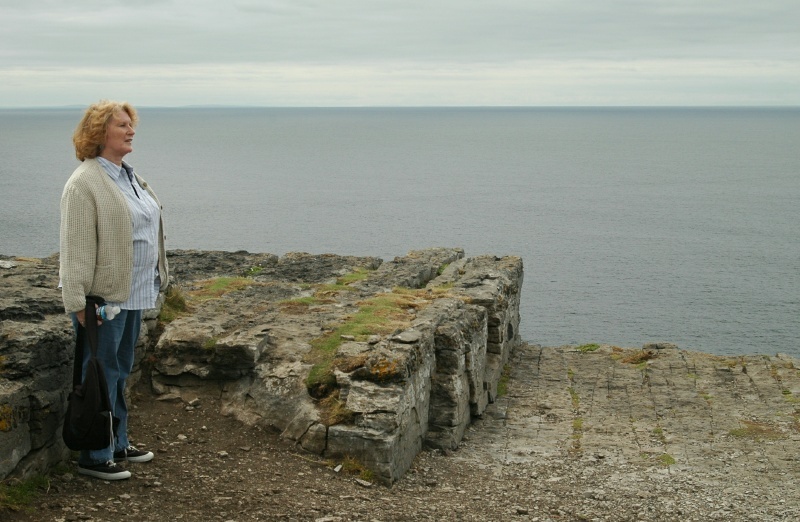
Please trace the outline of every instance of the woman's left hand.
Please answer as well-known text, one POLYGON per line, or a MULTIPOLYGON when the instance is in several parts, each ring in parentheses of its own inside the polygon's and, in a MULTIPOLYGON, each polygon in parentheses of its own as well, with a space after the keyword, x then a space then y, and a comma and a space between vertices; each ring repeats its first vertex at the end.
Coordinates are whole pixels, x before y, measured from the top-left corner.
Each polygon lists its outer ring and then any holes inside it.
MULTIPOLYGON (((80 325, 84 327, 86 326, 85 309, 82 309, 75 313, 78 321, 80 325)), ((99 314, 97 317, 97 322, 98 326, 102 324, 102 319, 101 321, 99 314)), ((96 307, 97 309, 97 305, 95 305, 96 307)))

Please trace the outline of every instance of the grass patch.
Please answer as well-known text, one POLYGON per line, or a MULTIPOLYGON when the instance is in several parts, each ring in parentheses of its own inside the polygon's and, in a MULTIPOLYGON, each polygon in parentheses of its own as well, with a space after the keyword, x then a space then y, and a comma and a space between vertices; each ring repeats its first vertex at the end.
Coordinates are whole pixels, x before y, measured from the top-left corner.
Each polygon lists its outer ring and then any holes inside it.
POLYGON ((342 276, 337 279, 337 284, 344 285, 348 285, 362 280, 367 279, 371 271, 365 268, 357 268, 352 272, 342 276))
POLYGON ((639 365, 658 356, 653 351, 645 350, 638 350, 622 358, 621 360, 623 363, 630 364, 639 365))
POLYGON ((342 336, 350 336, 359 341, 365 341, 370 335, 387 334, 395 330, 402 324, 408 324, 410 317, 406 311, 400 307, 397 301, 383 297, 377 297, 361 304, 359 311, 349 318, 349 320, 326 335, 311 341, 311 352, 305 357, 306 361, 314 363, 306 381, 306 386, 313 397, 323 397, 331 392, 336 383, 336 379, 333 374, 333 360, 339 347, 342 343, 342 336))
POLYGON ((201 281, 196 283, 196 288, 189 292, 189 294, 192 300, 205 301, 219 298, 228 293, 240 290, 256 284, 253 280, 245 277, 220 277, 201 281))
POLYGON ((10 511, 19 511, 29 509, 31 504, 41 492, 48 490, 50 485, 49 480, 45 475, 37 475, 24 481, 5 481, 0 484, 0 512, 5 510, 10 511))
MULTIPOLYGON (((371 335, 386 335, 409 327, 411 320, 414 316, 411 312, 424 308, 435 299, 447 294, 445 289, 410 289, 397 287, 390 293, 379 294, 369 299, 358 303, 359 309, 327 334, 311 341, 311 351, 304 357, 304 361, 314 364, 305 383, 312 397, 321 398, 332 392, 336 383, 333 374, 334 359, 344 336, 351 337, 358 342, 365 342, 371 335)), ((392 374, 393 368, 378 369, 381 375, 392 374)))
POLYGON ((191 290, 187 291, 177 286, 170 286, 165 294, 165 301, 160 310, 159 319, 162 323, 169 323, 191 310, 191 302, 203 302, 219 298, 226 294, 251 286, 260 284, 247 277, 220 277, 196 282, 191 290))
POLYGON ((790 389, 783 389, 782 392, 783 398, 784 396, 785 401, 791 404, 795 404, 800 403, 800 399, 794 396, 790 389))
POLYGON ((342 462, 342 471, 343 471, 351 475, 358 475, 362 479, 370 482, 373 480, 374 476, 373 472, 367 468, 359 461, 356 458, 346 455, 342 462))
POLYGON ((351 286, 351 284, 366 279, 369 275, 371 271, 365 268, 358 268, 354 271, 337 278, 335 283, 319 285, 316 287, 315 294, 318 298, 322 298, 338 294, 342 292, 351 292, 357 290, 351 286))
POLYGON ((676 460, 670 455, 665 453, 656 458, 664 467, 668 467, 672 465, 676 464, 676 460))
POLYGON ((580 403, 580 399, 578 394, 574 389, 574 388, 569 386, 568 391, 570 395, 573 408, 577 410, 578 408, 579 410, 580 403))
POLYGON ((612 352, 610 356, 612 360, 618 360, 622 359, 625 355, 625 350, 622 348, 617 346, 613 346, 612 348, 612 352))
POLYGON ((506 364, 503 369, 503 371, 498 382, 497 391, 497 396, 502 397, 506 395, 508 391, 508 385, 510 378, 511 369, 510 365, 506 364))
POLYGON ((578 352, 584 353, 588 353, 593 352, 599 349, 600 345, 596 343, 592 343, 590 344, 585 344, 581 345, 576 348, 578 352))
POLYGON ((171 322, 186 312, 188 309, 186 298, 181 288, 177 286, 170 286, 165 294, 165 300, 161 308, 159 315, 159 320, 162 322, 167 323, 171 322))
POLYGON ((324 300, 314 296, 308 296, 304 297, 287 300, 282 301, 278 304, 282 305, 285 304, 294 305, 311 306, 330 302, 332 302, 328 300, 324 300))
POLYGON ((327 426, 351 422, 355 416, 354 412, 346 408, 345 402, 341 401, 337 390, 333 393, 319 402, 320 408, 320 419, 323 424, 327 426))
POLYGON ((666 439, 666 435, 663 430, 660 426, 656 426, 651 432, 652 436, 662 444, 666 446, 667 441, 666 439))
POLYGON ((729 435, 738 438, 745 438, 759 441, 766 440, 776 440, 784 438, 784 434, 774 427, 769 424, 746 420, 740 420, 741 427, 736 429, 730 430, 729 435))
POLYGON ((244 272, 244 277, 254 277, 258 275, 263 271, 263 267, 259 265, 256 265, 251 267, 244 272))
POLYGON ((337 383, 332 367, 332 360, 326 360, 316 364, 312 367, 306 380, 306 385, 310 395, 314 397, 322 399, 327 395, 331 393, 336 389, 337 383))
POLYGON ((280 301, 278 304, 280 308, 281 312, 291 315, 303 315, 310 312, 311 307, 333 302, 335 302, 331 299, 323 299, 316 296, 308 296, 304 297, 280 301))
POLYGON ((572 422, 572 443, 568 450, 572 454, 578 454, 582 452, 582 447, 581 443, 583 434, 583 419, 580 417, 575 417, 572 422))

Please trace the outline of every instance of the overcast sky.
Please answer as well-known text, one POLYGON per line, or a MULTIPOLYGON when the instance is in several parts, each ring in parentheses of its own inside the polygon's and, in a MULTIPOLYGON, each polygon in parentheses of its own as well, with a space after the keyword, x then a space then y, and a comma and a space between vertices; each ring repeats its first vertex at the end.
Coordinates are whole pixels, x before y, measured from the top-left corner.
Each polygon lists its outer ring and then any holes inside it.
POLYGON ((521 106, 654 105, 800 105, 800 0, 122 0, 0 0, 0 107, 85 105, 101 98, 127 100, 137 106, 230 105, 289 106, 429 106, 462 105, 521 106))

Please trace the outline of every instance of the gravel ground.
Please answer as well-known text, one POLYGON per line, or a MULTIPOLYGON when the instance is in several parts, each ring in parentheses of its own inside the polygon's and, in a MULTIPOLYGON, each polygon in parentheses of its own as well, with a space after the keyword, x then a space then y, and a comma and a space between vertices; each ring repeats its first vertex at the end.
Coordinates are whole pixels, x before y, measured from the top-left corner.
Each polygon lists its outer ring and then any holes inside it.
MULTIPOLYGON (((181 520, 194 521, 304 520, 317 521, 494 520, 566 521, 587 520, 639 521, 644 520, 704 521, 709 520, 797 520, 797 498, 785 498, 779 484, 730 485, 731 477, 712 473, 697 474, 616 462, 592 456, 551 455, 534 464, 489 462, 471 450, 470 437, 458 452, 424 451, 404 478, 391 487, 373 484, 345 471, 334 471, 339 462, 321 461, 281 441, 276 434, 220 416, 212 400, 203 400, 198 409, 148 398, 140 400, 131 420, 133 440, 157 454, 151 463, 128 465, 134 476, 126 481, 106 482, 69 472, 51 477, 50 487, 28 512, 3 513, 5 521, 114 521, 118 520, 153 521, 181 520), (758 507, 751 504, 757 495, 758 507)), ((480 423, 469 432, 481 431, 480 423)))
POLYGON ((266 428, 247 426, 221 414, 219 400, 204 397, 190 403, 162 401, 142 390, 134 395, 130 426, 132 443, 155 452, 156 458, 150 463, 128 465, 134 476, 129 480, 109 483, 68 472, 52 476, 49 487, 26 512, 0 513, 2 521, 240 521, 263 520, 339 521, 480 520, 561 521, 759 521, 800 520, 800 462, 797 456, 800 426, 791 419, 793 405, 781 390, 798 390, 798 370, 775 359, 765 362, 761 371, 752 360, 740 382, 713 378, 724 361, 677 351, 662 355, 645 373, 599 353, 594 360, 570 350, 532 347, 517 352, 509 392, 470 427, 458 451, 422 451, 407 474, 391 487, 375 484, 355 473, 337 469, 340 461, 326 461, 297 449, 266 428), (705 415, 722 424, 730 415, 748 413, 746 386, 758 386, 752 407, 766 418, 788 407, 774 425, 780 438, 752 440, 730 436, 719 427, 712 438, 696 421, 698 413, 684 415, 678 406, 652 418, 667 434, 640 423, 668 391, 641 401, 637 386, 655 387, 663 375, 670 375, 670 394, 681 388, 675 361, 689 361, 701 396, 696 402, 712 405, 705 415), (618 386, 638 375, 636 384, 626 384, 624 423, 613 424, 616 390, 592 372, 613 376, 618 386), (677 463, 667 465, 652 456, 667 450, 676 456, 677 463), (768 383, 781 400, 769 407, 768 383), (601 381, 603 387, 581 385, 601 381), (727 401, 725 392, 739 399, 727 401))

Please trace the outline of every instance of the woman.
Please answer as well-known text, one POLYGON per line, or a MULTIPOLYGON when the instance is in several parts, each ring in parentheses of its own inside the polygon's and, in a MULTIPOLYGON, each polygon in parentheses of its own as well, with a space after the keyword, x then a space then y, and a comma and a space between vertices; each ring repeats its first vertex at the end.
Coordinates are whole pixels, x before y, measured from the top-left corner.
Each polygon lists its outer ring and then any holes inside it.
MULTIPOLYGON (((109 305, 119 306, 122 312, 111 320, 98 323, 98 358, 103 366, 108 384, 112 411, 120 420, 116 441, 106 449, 81 452, 78 461, 78 473, 107 480, 128 479, 132 474, 115 463, 120 461, 147 462, 154 458, 153 452, 138 450, 130 444, 127 435, 127 405, 125 399, 126 380, 133 366, 134 352, 142 322, 142 311, 154 307, 158 294, 168 285, 168 271, 164 243, 165 238, 160 204, 151 188, 123 159, 130 152, 138 118, 135 109, 127 103, 103 100, 88 107, 73 136, 76 154, 81 163, 66 183, 61 200, 60 255, 60 272, 63 300, 66 312, 71 314, 76 332, 79 324, 84 326, 86 295, 102 296, 109 305)), ((84 350, 84 371, 90 355, 88 344, 84 350)))

